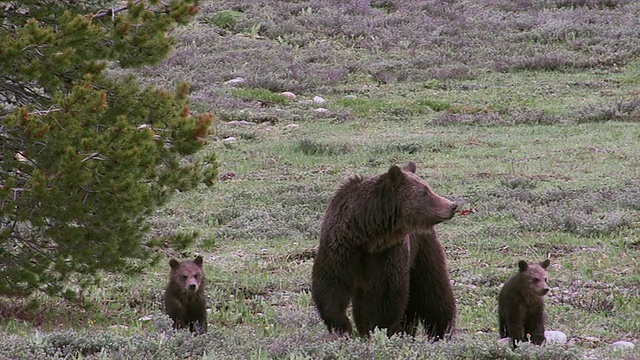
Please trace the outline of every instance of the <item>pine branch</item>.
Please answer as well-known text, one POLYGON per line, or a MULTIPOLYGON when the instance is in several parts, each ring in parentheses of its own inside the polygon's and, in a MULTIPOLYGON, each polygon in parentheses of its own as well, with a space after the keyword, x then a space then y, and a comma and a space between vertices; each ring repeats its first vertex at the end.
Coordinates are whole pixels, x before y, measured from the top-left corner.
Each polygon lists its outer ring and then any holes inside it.
MULTIPOLYGON (((122 5, 122 6, 114 8, 101 10, 99 11, 90 18, 94 19, 99 18, 107 16, 112 16, 112 20, 118 12, 124 11, 128 9, 128 5, 122 5)), ((139 4, 142 0, 137 0, 133 3, 135 4, 139 4)))
MULTIPOLYGON (((52 112, 55 112, 62 111, 62 109, 54 108, 49 108, 51 109, 43 110, 36 110, 27 114, 28 116, 35 115, 43 116, 48 114, 52 112)), ((0 116, 0 120, 4 119, 10 115, 2 115, 4 116, 0 116)))

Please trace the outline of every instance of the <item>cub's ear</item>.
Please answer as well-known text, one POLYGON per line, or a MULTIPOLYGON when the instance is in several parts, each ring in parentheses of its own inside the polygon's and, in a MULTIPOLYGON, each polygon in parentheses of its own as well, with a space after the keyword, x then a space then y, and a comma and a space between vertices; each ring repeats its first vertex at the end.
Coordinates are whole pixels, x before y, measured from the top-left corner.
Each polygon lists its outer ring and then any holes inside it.
POLYGON ((404 177, 404 174, 403 174, 401 169, 398 166, 394 165, 389 169, 388 174, 391 180, 395 181, 400 179, 404 177))
POLYGON ((170 265, 172 269, 176 269, 180 265, 178 261, 174 259, 171 259, 169 262, 170 265))
POLYGON ((409 163, 404 166, 403 170, 408 171, 412 173, 415 173, 416 171, 416 164, 412 161, 409 162, 409 163))
POLYGON ((528 267, 528 265, 526 261, 524 260, 520 260, 518 263, 519 270, 521 271, 525 271, 528 267))
POLYGON ((203 261, 203 260, 202 256, 197 256, 194 260, 194 262, 197 266, 202 267, 203 261))
POLYGON ((545 259, 545 260, 539 263, 539 264, 542 268, 547 269, 550 264, 550 259, 545 259))

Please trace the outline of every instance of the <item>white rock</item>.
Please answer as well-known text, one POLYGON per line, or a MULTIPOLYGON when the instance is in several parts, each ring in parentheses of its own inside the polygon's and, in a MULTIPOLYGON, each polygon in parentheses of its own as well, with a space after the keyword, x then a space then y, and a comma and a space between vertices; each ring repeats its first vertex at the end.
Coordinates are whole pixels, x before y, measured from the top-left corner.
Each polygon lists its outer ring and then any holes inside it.
POLYGON ((498 340, 498 344, 504 346, 511 346, 511 339, 510 337, 506 337, 498 340))
POLYGON ((317 108, 315 111, 319 113, 325 113, 329 111, 325 108, 317 108))
POLYGON ((234 137, 229 137, 222 140, 222 141, 226 143, 231 143, 236 142, 237 139, 234 137))
POLYGON ((19 152, 18 151, 15 155, 16 160, 17 160, 21 162, 28 162, 28 159, 19 152))
POLYGON ((350 95, 343 96, 345 97, 343 98, 351 99, 355 99, 358 97, 355 95, 350 94, 350 95))
POLYGON ((548 343, 556 343, 563 344, 567 343, 567 335, 564 333, 560 331, 555 331, 551 330, 549 331, 545 331, 544 335, 547 342, 548 343))
POLYGON ((241 120, 237 121, 230 121, 226 123, 229 125, 233 125, 248 126, 255 125, 255 123, 249 122, 244 120, 241 120))
POLYGON ((616 349, 626 350, 628 349, 630 350, 635 348, 635 346, 633 343, 626 341, 615 341, 611 346, 616 349))
POLYGON ((145 316, 141 317, 137 320, 139 321, 143 321, 144 322, 153 320, 153 315, 147 315, 145 316))
POLYGON ((225 82, 225 84, 232 85, 239 84, 245 82, 245 79, 241 77, 237 77, 232 79, 231 79, 225 82))
POLYGON ((290 129, 297 128, 300 126, 297 124, 289 124, 285 126, 284 125, 283 129, 290 129))
POLYGON ((323 98, 319 96, 315 96, 313 99, 314 104, 315 103, 322 104, 326 102, 327 101, 323 98))
POLYGON ((284 96, 291 99, 296 99, 297 96, 294 93, 290 92, 282 92, 280 95, 284 96))

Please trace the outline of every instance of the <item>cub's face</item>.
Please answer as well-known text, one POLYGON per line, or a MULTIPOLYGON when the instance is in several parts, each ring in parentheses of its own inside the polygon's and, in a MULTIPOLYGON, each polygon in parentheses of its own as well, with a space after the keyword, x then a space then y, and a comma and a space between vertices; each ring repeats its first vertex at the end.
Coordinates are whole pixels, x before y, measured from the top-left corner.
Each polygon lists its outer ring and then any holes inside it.
POLYGON ((199 256, 194 260, 179 262, 173 259, 170 261, 171 269, 171 275, 172 280, 180 285, 184 292, 189 293, 196 293, 203 283, 204 278, 204 274, 202 266, 202 257, 199 256))
POLYGON ((540 263, 527 264, 525 261, 520 261, 519 264, 520 273, 530 290, 537 295, 542 296, 546 295, 550 290, 547 283, 548 279, 546 270, 550 263, 548 259, 540 263))

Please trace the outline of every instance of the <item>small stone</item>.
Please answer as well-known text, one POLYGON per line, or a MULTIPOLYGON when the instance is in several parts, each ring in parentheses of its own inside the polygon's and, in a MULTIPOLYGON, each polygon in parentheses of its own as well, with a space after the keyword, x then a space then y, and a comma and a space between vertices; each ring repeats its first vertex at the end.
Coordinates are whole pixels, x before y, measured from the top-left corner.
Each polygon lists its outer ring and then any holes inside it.
POLYGON ((323 98, 319 96, 315 96, 313 99, 314 104, 315 103, 322 104, 326 102, 327 101, 323 98))
POLYGON ((231 121, 227 122, 228 125, 232 125, 232 126, 236 125, 241 126, 248 126, 255 125, 254 123, 243 120, 238 120, 240 121, 231 121))
POLYGON ((15 155, 16 160, 18 160, 20 162, 28 162, 28 159, 19 152, 18 151, 15 155))
POLYGON ((326 113, 329 111, 325 108, 317 108, 315 111, 319 113, 326 113))
POLYGON ((296 99, 297 96, 294 93, 290 92, 283 92, 279 95, 281 95, 285 97, 289 98, 293 100, 296 99))
POLYGON ((357 97, 358 96, 352 94, 344 96, 344 98, 349 99, 357 99, 357 97))
POLYGON ((231 79, 225 82, 225 84, 230 85, 234 85, 242 83, 246 82, 245 81, 245 79, 241 77, 237 77, 232 79, 231 79))
POLYGON ((234 137, 228 137, 222 140, 222 141, 226 143, 233 143, 237 141, 238 140, 234 137))
POLYGON ((615 341, 611 346, 616 349, 625 350, 631 350, 635 348, 635 346, 633 343, 626 341, 615 341))
POLYGON ((297 128, 300 126, 297 124, 289 124, 285 126, 284 125, 283 129, 290 129, 297 128))
POLYGON ((560 331, 555 331, 551 330, 549 331, 545 331, 544 335, 547 342, 548 343, 556 343, 563 344, 567 343, 567 338, 566 334, 560 331))
POLYGON ((118 324, 114 325, 109 326, 110 329, 126 329, 124 330, 128 329, 128 327, 124 325, 118 324))
POLYGON ((502 346, 511 346, 511 339, 510 337, 506 337, 498 340, 498 344, 502 346))
POLYGON ((146 322, 149 321, 153 320, 153 315, 145 315, 147 316, 143 316, 138 319, 138 321, 146 322))

